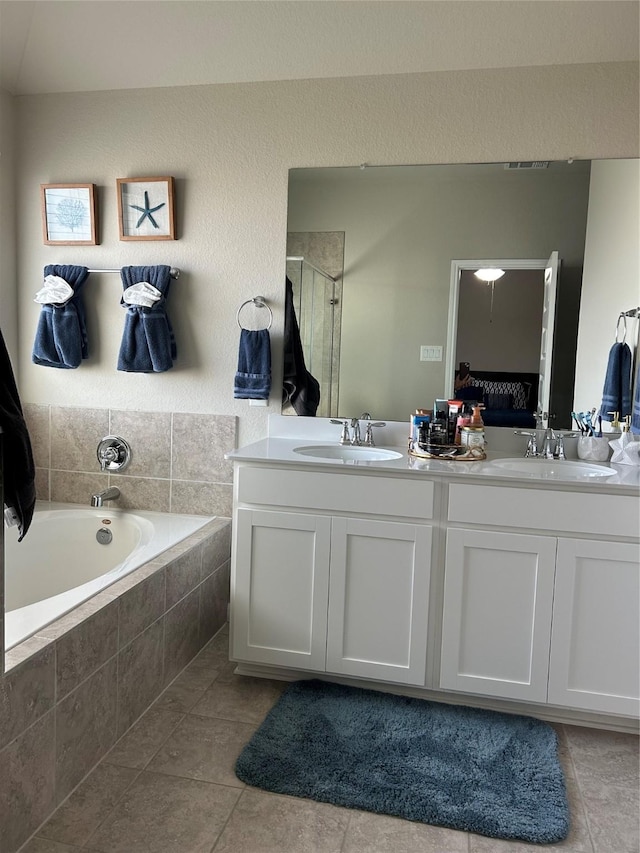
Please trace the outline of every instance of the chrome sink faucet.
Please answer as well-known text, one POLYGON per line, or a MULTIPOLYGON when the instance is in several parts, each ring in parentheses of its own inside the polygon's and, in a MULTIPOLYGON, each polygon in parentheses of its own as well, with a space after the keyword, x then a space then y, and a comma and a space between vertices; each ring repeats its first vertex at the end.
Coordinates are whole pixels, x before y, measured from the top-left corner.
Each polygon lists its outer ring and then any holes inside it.
POLYGON ((383 426, 385 426, 385 422, 375 422, 371 421, 371 416, 368 412, 364 412, 359 418, 355 417, 350 420, 340 420, 331 418, 330 422, 334 424, 342 426, 342 430, 340 440, 340 445, 365 446, 371 447, 376 446, 373 437, 373 428, 383 426), (364 439, 362 439, 360 427, 360 420, 366 421, 366 430, 364 439))
POLYGON ((91 506, 97 508, 102 507, 104 501, 117 500, 120 496, 120 490, 116 487, 108 487, 108 488, 98 493, 93 494, 91 497, 91 506))

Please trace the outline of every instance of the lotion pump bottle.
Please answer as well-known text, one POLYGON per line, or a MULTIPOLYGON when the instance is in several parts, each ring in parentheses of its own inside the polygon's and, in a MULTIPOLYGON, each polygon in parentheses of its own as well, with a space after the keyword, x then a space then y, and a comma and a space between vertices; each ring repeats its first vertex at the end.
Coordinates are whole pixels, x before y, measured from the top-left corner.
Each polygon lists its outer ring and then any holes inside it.
POLYGON ((483 404, 472 405, 472 415, 470 425, 479 427, 484 426, 484 422, 481 415, 481 410, 485 408, 483 404))

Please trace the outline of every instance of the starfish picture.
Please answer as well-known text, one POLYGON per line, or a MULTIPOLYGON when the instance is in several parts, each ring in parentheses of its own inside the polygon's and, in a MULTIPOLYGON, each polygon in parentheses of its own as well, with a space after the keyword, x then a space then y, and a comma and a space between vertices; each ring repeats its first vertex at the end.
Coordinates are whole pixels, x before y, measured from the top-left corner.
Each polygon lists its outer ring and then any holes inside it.
POLYGON ((138 229, 146 217, 156 229, 160 227, 152 215, 167 203, 163 202, 155 207, 151 208, 149 204, 148 191, 144 191, 144 207, 132 204, 129 206, 141 212, 142 214, 138 220, 135 227, 138 229))

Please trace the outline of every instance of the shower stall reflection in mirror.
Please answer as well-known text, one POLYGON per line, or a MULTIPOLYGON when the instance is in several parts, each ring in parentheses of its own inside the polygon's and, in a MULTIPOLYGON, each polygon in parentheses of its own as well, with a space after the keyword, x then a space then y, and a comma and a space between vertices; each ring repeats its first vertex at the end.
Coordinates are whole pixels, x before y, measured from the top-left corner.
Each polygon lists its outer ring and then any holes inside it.
MULTIPOLYGON (((341 285, 338 280, 301 256, 287 256, 286 273, 292 284, 295 313, 298 321, 306 368, 320 384, 320 403, 316 413, 316 417, 338 417, 338 380, 340 356, 341 310, 341 285)), ((283 414, 289 413, 283 407, 283 414)))

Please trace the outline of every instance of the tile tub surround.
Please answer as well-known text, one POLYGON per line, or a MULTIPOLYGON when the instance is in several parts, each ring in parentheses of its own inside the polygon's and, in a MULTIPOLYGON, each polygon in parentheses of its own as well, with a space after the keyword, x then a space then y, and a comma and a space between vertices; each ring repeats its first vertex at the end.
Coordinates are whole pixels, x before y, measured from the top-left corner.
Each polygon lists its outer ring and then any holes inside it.
POLYGON ((559 752, 566 778, 572 824, 568 839, 557 845, 532 845, 495 839, 298 798, 278 795, 246 786, 232 773, 236 757, 281 693, 285 683, 236 675, 227 655, 228 636, 225 628, 208 644, 47 821, 40 827, 19 853, 77 853, 81 850, 104 853, 299 853, 526 853, 638 853, 638 739, 632 735, 558 724, 559 752))
POLYGON ((226 622, 229 595, 231 520, 218 517, 185 539, 6 653, 4 677, 0 678, 0 828, 0 853, 13 853, 61 803, 226 622))
POLYGON ((115 484, 121 491, 121 498, 113 504, 121 508, 231 517, 233 464, 224 459, 224 454, 236 448, 237 418, 229 415, 153 412, 25 404, 25 415, 32 442, 36 467, 36 486, 38 499, 84 504, 89 502, 90 494, 115 484), (96 456, 97 443, 108 434, 120 435, 132 447, 132 462, 123 472, 101 473, 96 456))

